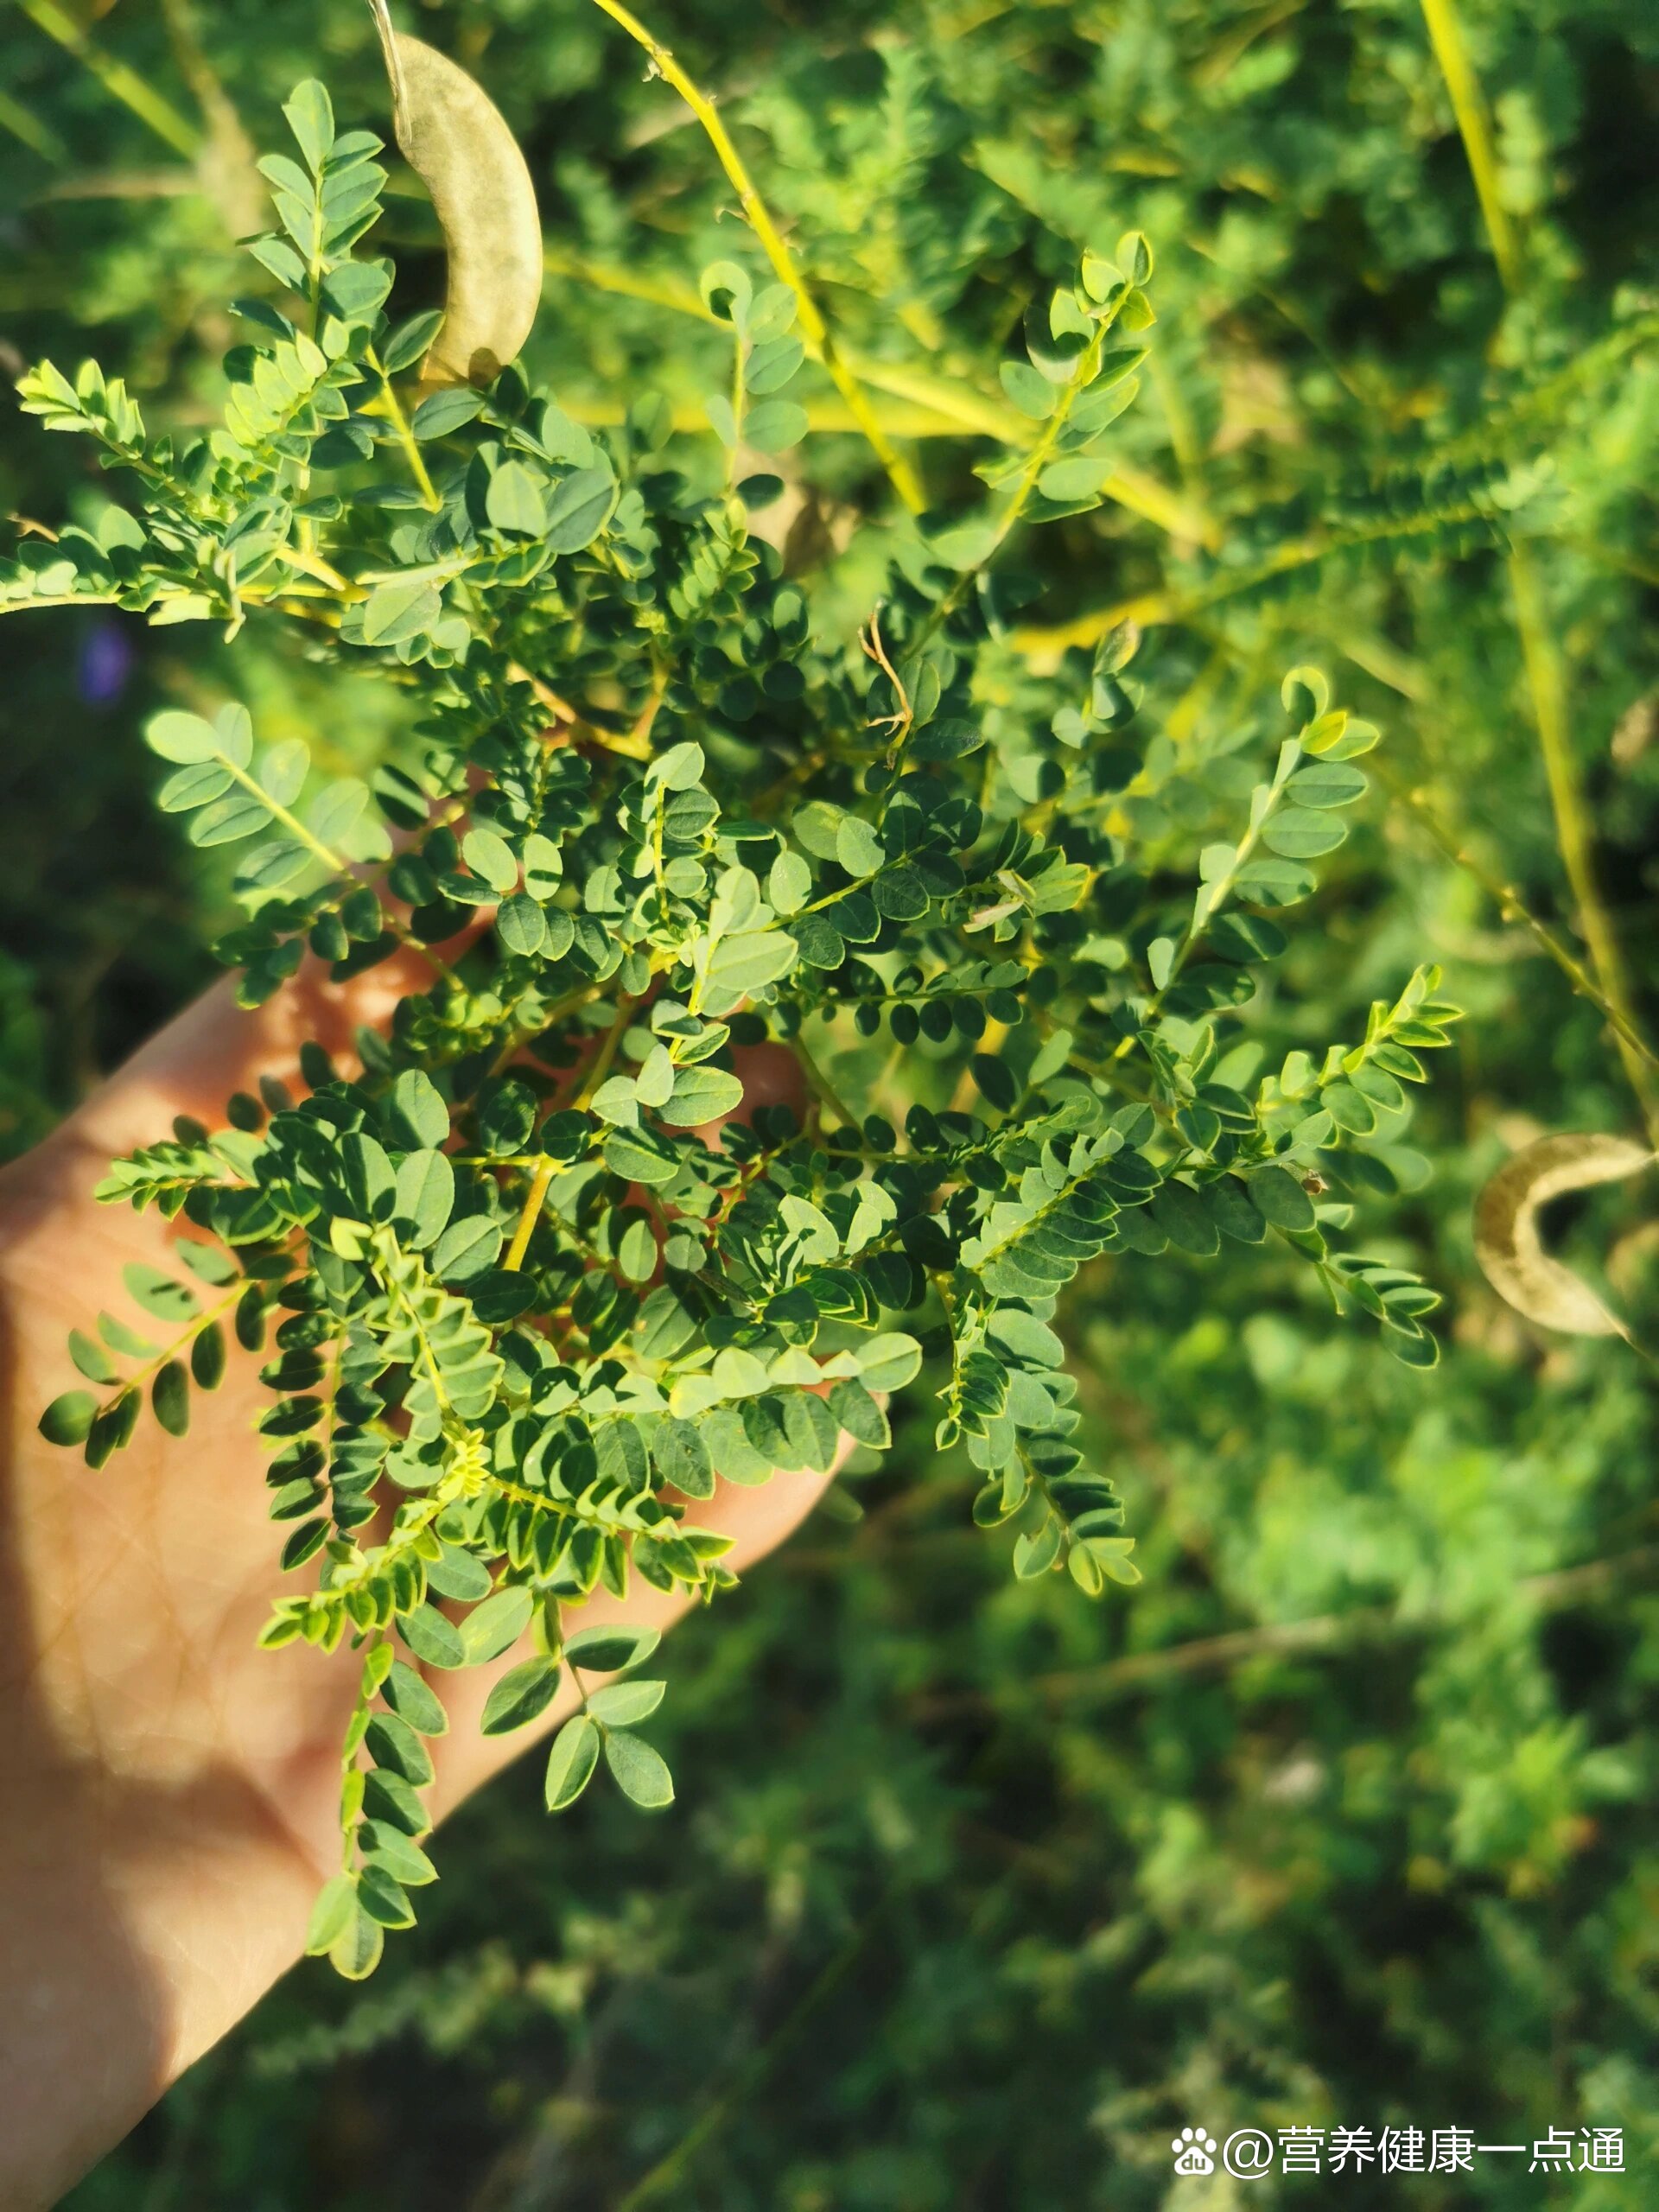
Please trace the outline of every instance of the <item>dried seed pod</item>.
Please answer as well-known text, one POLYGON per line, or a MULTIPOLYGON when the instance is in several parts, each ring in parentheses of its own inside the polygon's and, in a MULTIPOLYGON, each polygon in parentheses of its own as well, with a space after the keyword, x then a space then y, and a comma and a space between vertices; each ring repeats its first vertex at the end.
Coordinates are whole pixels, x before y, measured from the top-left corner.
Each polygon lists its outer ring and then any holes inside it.
POLYGON ((1627 1140, 1595 1134, 1565 1134, 1544 1137, 1523 1147, 1490 1179, 1477 1200, 1474 1219, 1475 1256, 1486 1277, 1505 1300, 1531 1320, 1554 1330, 1584 1335, 1624 1335, 1625 1329, 1584 1281, 1544 1250, 1538 1227, 1541 1208, 1559 1196, 1631 1174, 1652 1163, 1655 1154, 1627 1140))
POLYGON ((535 321, 543 281, 542 237, 533 184, 522 152, 504 118, 474 79, 435 48, 393 29, 385 0, 371 0, 394 97, 394 131, 398 147, 430 194, 445 237, 448 264, 445 321, 423 365, 423 381, 429 385, 487 385, 519 351, 535 321))

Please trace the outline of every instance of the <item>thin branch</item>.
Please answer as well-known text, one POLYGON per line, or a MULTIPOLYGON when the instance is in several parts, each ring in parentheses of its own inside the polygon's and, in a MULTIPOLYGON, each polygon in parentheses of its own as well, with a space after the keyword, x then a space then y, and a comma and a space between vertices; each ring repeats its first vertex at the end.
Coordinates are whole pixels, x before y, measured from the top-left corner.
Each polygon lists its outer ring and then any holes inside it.
POLYGON ((1247 569, 1223 571, 1188 592, 1153 590, 1053 626, 1025 626, 1012 632, 1012 641, 1040 671, 1054 667, 1070 646, 1090 646, 1123 622, 1132 620, 1145 627, 1179 625, 1206 610, 1302 569, 1312 568, 1343 553, 1491 520, 1485 508, 1471 501, 1465 500, 1405 517, 1387 516, 1371 523, 1280 545, 1268 557, 1247 569))
MULTIPOLYGON (((501 1265, 505 1272, 519 1272, 552 1181, 566 1164, 547 1154, 537 1166, 509 1249, 501 1265)), ((620 1001, 614 1020, 571 1105, 579 1109, 586 1106, 605 1079, 638 1001, 624 993, 620 1001)))
POLYGON ((864 1919, 855 1927, 779 2027, 740 2069, 728 2088, 707 2106, 682 2139, 618 2204, 615 2212, 637 2212, 682 2180, 691 2161, 721 2129, 765 2079, 781 2056, 852 1969, 896 1894, 896 1885, 887 1891, 864 1919))
POLYGON ((1463 143, 1493 257, 1504 289, 1512 294, 1519 289, 1522 268, 1518 241, 1498 191, 1497 166, 1488 110, 1478 77, 1470 60, 1454 0, 1421 0, 1423 16, 1463 143))
POLYGON ((1619 941, 1599 892, 1592 855, 1592 826, 1567 725, 1567 688, 1561 658, 1529 549, 1518 540, 1511 550, 1509 564, 1518 631, 1555 824, 1557 843, 1605 1008, 1614 1029, 1620 1057, 1651 1135, 1659 1144, 1659 1090, 1654 1083, 1655 1058, 1640 1034, 1619 941))
POLYGON ((617 0, 594 1, 648 53, 657 71, 683 99, 703 129, 775 273, 794 296, 802 334, 819 357, 906 508, 912 513, 921 512, 926 499, 912 468, 893 445, 858 380, 839 353, 823 315, 788 250, 712 101, 694 83, 667 49, 617 0))
POLYGON ((36 26, 77 58, 100 83, 175 151, 194 161, 200 152, 201 137, 194 125, 131 67, 95 46, 80 25, 53 0, 16 0, 16 3, 36 26))
POLYGON ((38 119, 24 104, 0 88, 0 130, 5 130, 32 151, 54 166, 60 166, 69 160, 69 149, 64 141, 48 124, 38 119))
POLYGON ((1379 762, 1372 771, 1391 796, 1408 809, 1446 856, 1472 876, 1491 897, 1504 918, 1520 923, 1565 976, 1574 990, 1595 1006, 1613 1029, 1623 1051, 1636 1055, 1653 1074, 1659 1075, 1659 1059, 1640 1033, 1607 997, 1589 971, 1553 931, 1527 904, 1520 891, 1489 869, 1442 820, 1421 790, 1406 785, 1379 762))
MULTIPOLYGON (((1653 1057, 1637 1029, 1621 950, 1596 880, 1592 849, 1592 830, 1567 726, 1566 672, 1529 549, 1518 539, 1510 550, 1509 568, 1517 629, 1554 815, 1557 842, 1604 1006, 1614 1027, 1620 1058, 1650 1133, 1659 1143, 1659 1090, 1652 1078, 1653 1057)), ((1522 271, 1517 243, 1497 191, 1497 164, 1486 104, 1465 47, 1454 0, 1421 0, 1424 16, 1453 107, 1501 282, 1511 296, 1518 289, 1522 271)))
MULTIPOLYGON (((1271 1623, 1126 1656, 1100 1666, 1037 1675, 1026 1686, 1054 1700, 1104 1701, 1264 1656, 1287 1656, 1338 1650, 1351 1643, 1429 1633, 1453 1618, 1451 1607, 1440 1606, 1411 1614, 1378 1605, 1281 1623, 1271 1623)), ((1565 1608, 1659 1569, 1659 1543, 1628 1553, 1518 1580, 1511 1591, 1541 1609, 1565 1608)), ((985 1709, 996 1701, 985 1692, 957 1690, 918 1699, 915 1709, 928 1718, 985 1709)))
POLYGON ((861 1126, 859 1120, 843 1103, 834 1086, 809 1049, 802 1034, 798 1033, 791 1041, 793 1050, 810 1087, 822 1104, 830 1108, 847 1128, 856 1130, 861 1126))
MULTIPOLYGON (((861 383, 907 405, 910 412, 883 411, 880 419, 889 433, 914 439, 976 434, 1014 448, 1031 444, 1038 426, 1001 399, 926 370, 869 357, 849 346, 840 347, 840 359, 861 383)), ((721 328, 725 327, 691 286, 670 276, 636 271, 550 248, 543 256, 548 273, 619 296, 637 298, 721 328)), ((1145 470, 1123 461, 1102 482, 1103 496, 1171 535, 1213 545, 1219 543, 1219 529, 1195 511, 1182 495, 1145 470)), ((849 410, 842 421, 831 416, 823 403, 805 404, 812 429, 857 429, 849 410)), ((675 411, 675 428, 701 429, 705 422, 700 405, 687 405, 675 411)), ((621 407, 602 417, 565 404, 582 421, 622 419, 621 407)), ((809 340, 808 353, 821 360, 821 354, 809 340)))
POLYGON ((382 385, 381 410, 392 428, 428 511, 436 512, 443 504, 435 487, 407 416, 397 394, 391 377, 373 347, 369 347, 365 358, 382 385))

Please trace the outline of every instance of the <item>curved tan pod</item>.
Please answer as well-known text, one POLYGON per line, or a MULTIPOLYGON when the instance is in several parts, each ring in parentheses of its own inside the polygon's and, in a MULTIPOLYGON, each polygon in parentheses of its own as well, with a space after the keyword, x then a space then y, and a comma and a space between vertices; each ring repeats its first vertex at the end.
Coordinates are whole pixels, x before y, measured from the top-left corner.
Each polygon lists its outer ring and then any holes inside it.
POLYGON ((474 79, 436 49, 393 29, 385 0, 371 0, 394 97, 394 130, 398 147, 430 194, 444 234, 448 260, 445 321, 423 364, 422 380, 429 385, 487 385, 520 350, 536 319, 543 274, 541 229, 532 181, 522 152, 504 118, 474 79))

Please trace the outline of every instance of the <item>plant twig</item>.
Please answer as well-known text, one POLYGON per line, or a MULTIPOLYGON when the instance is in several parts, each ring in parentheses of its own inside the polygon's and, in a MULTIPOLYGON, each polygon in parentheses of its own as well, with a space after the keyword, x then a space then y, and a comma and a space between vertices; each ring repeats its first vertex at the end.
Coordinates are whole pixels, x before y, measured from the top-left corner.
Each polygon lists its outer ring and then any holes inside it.
MULTIPOLYGON (((1027 1686, 1052 1700, 1103 1701, 1262 1657, 1325 1653, 1357 1643, 1427 1633, 1448 1621, 1448 1610, 1438 1606, 1411 1614, 1385 1605, 1355 1608, 1287 1622, 1265 1624, 1125 1656, 1098 1666, 1035 1676, 1027 1686)), ((1517 1580, 1512 1592, 1542 1608, 1570 1606, 1629 1580, 1642 1579, 1659 1567, 1659 1544, 1649 1544, 1618 1555, 1517 1580)), ((984 1692, 955 1690, 919 1698, 915 1707, 925 1718, 983 1709, 993 1701, 984 1692)))
POLYGON ((847 1128, 856 1130, 861 1126, 859 1120, 843 1103, 829 1077, 810 1051, 802 1034, 798 1033, 791 1041, 794 1052, 810 1087, 822 1104, 828 1106, 847 1128))
POLYGON ((859 382, 837 349, 825 318, 773 221, 712 101, 696 86, 666 48, 617 0, 594 1, 648 53, 658 73, 682 96, 703 129, 779 280, 793 293, 802 334, 817 353, 906 507, 914 514, 925 505, 925 494, 912 467, 893 445, 859 382))
MULTIPOLYGON (((1558 846, 1604 1007, 1613 1027, 1619 1054, 1650 1134, 1659 1143, 1659 1089, 1653 1081, 1654 1058, 1636 1024, 1621 950, 1595 880, 1590 820, 1568 733, 1563 663, 1529 546, 1518 538, 1510 544, 1508 563, 1517 629, 1551 800, 1558 846)), ((1500 279, 1508 293, 1518 289, 1522 271, 1516 241, 1497 189, 1497 166, 1486 105, 1466 50, 1454 0, 1421 0, 1423 13, 1455 113, 1500 279)))
POLYGON ((617 2204, 616 2212, 637 2212, 681 2179, 690 2164, 762 2082, 784 2052, 855 1966, 896 1893, 891 1888, 851 1931, 777 2031, 742 2066, 728 2088, 709 2104, 675 2147, 617 2204))
POLYGON ((375 350, 372 347, 366 350, 365 359, 381 382, 382 394, 379 407, 392 428, 428 511, 436 512, 442 504, 433 483, 408 418, 396 392, 391 378, 375 350))
POLYGON ((1486 103, 1467 51, 1454 0, 1421 0, 1423 16, 1463 143, 1493 257, 1504 289, 1512 294, 1519 289, 1522 270, 1518 241, 1498 192, 1497 166, 1486 103))
POLYGON ((1622 1062, 1651 1134, 1659 1143, 1659 1089, 1654 1083, 1655 1061, 1636 1020, 1621 947, 1597 883, 1592 847, 1592 828, 1567 726, 1564 671, 1529 548, 1517 540, 1510 554, 1510 574, 1529 688, 1548 786, 1559 849, 1576 908, 1578 923, 1617 1041, 1622 1062))
POLYGON ((5 130, 31 150, 53 165, 61 165, 69 160, 69 150, 64 141, 49 125, 37 118, 23 103, 0 88, 0 130, 5 130))
POLYGON ((1022 626, 1011 632, 1011 641, 1040 671, 1055 668, 1065 651, 1073 646, 1090 646, 1127 620, 1147 627, 1184 624, 1206 610, 1345 552, 1427 536, 1438 531, 1491 522, 1487 509, 1473 499, 1461 499, 1450 505, 1402 516, 1386 515, 1355 526, 1288 542, 1249 568, 1224 569, 1185 593, 1167 589, 1148 591, 1056 626, 1022 626))
MULTIPOLYGON (((1009 446, 1027 446, 1037 434, 1037 426, 1003 401, 933 372, 871 358, 849 346, 840 347, 840 359, 861 383, 901 403, 899 410, 882 410, 880 419, 889 434, 922 439, 965 435, 988 436, 1009 446)), ((543 257, 548 272, 619 296, 637 298, 723 329, 724 321, 707 308, 693 287, 669 277, 617 267, 550 248, 543 257)), ((1217 545, 1220 531, 1179 493, 1147 471, 1124 461, 1101 482, 1102 496, 1172 536, 1217 545)), ((806 402, 810 425, 815 431, 859 428, 849 409, 842 420, 830 415, 830 403, 806 402)), ((625 409, 605 412, 566 402, 567 410, 583 422, 621 420, 625 409)), ((687 405, 675 413, 675 428, 702 428, 705 420, 700 405, 687 405)), ((808 340, 808 354, 821 360, 821 352, 808 340)))
MULTIPOLYGON (((501 1264, 505 1272, 519 1272, 552 1181, 565 1164, 548 1154, 537 1164, 508 1252, 501 1264)), ((637 1002, 625 993, 619 1001, 615 1017, 572 1103, 578 1109, 585 1107, 605 1079, 637 1002)))
POLYGON ((176 151, 194 161, 200 151, 200 135, 186 118, 130 66, 105 54, 91 41, 83 29, 54 0, 16 0, 16 3, 36 26, 77 58, 100 83, 176 151))
POLYGON ((1391 796, 1411 810, 1444 855, 1478 880, 1498 906, 1503 916, 1521 924, 1567 978, 1573 989, 1598 1008, 1617 1035, 1622 1050, 1637 1056, 1655 1075, 1659 1075, 1659 1058, 1629 1019, 1609 1000, 1592 974, 1549 926, 1528 905, 1519 890, 1488 868, 1441 819, 1423 791, 1406 785, 1378 762, 1373 771, 1391 796))

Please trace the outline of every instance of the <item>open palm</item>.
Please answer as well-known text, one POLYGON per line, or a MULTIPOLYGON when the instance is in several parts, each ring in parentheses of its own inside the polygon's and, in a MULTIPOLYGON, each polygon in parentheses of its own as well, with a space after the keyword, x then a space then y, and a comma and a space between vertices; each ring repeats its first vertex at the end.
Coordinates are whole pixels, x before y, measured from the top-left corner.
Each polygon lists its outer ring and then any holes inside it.
MULTIPOLYGON (((101 1306, 118 1303, 123 1268, 135 1261, 168 1267, 171 1231, 156 1217, 97 1205, 90 1195, 111 1154, 164 1135, 176 1113, 219 1121, 226 1095, 266 1074, 290 1077, 307 1035, 346 1058, 353 1033, 424 981, 394 960, 341 991, 305 975, 256 1015, 238 1012, 222 987, 182 1014, 45 1144, 0 1175, 0 1319, 6 1364, 0 1491, 0 2207, 48 2204, 299 1955, 310 1898, 337 1862, 340 1747, 359 1672, 353 1653, 255 1648, 275 1587, 276 1550, 252 1421, 269 1402, 251 1359, 236 1353, 220 1389, 197 1396, 189 1438, 178 1442, 143 1422, 130 1448, 99 1472, 42 1440, 35 1426, 41 1406, 67 1385, 65 1335, 101 1306)), ((451 1732, 435 1745, 434 1812, 441 1815, 569 1709, 557 1702, 537 1728, 504 1740, 480 1738, 475 1724, 491 1682, 522 1653, 444 1681, 451 1732)), ((727 1490, 697 1512, 736 1537, 739 1570, 784 1536, 819 1494, 821 1478, 790 1474, 761 1489, 727 1490)), ((639 1584, 623 1605, 600 1592, 584 1618, 666 1623, 683 1606, 639 1584)))

